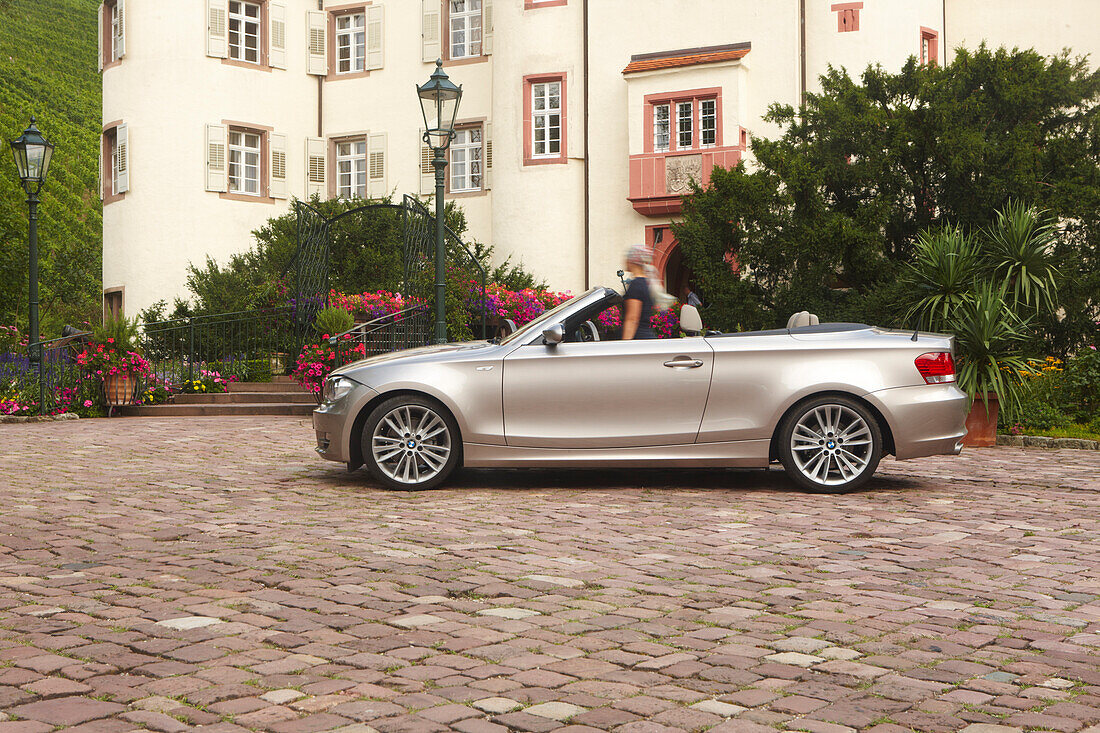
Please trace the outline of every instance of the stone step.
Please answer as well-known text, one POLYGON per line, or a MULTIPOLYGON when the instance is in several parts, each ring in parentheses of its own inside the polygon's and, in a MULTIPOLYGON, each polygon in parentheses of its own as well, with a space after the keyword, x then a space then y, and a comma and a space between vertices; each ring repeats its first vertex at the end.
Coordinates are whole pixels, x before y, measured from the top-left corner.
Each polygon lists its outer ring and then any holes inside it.
POLYGON ((176 404, 125 406, 116 409, 117 414, 133 417, 178 417, 264 415, 310 416, 316 406, 311 400, 309 404, 297 403, 229 403, 207 404, 176 404))
POLYGON ((236 392, 305 392, 298 384, 286 378, 277 378, 271 382, 239 382, 230 384, 230 390, 236 392))
POLYGON ((306 391, 259 392, 240 391, 234 385, 228 393, 211 393, 179 394, 174 397, 173 404, 180 404, 269 403, 315 404, 314 398, 306 391))

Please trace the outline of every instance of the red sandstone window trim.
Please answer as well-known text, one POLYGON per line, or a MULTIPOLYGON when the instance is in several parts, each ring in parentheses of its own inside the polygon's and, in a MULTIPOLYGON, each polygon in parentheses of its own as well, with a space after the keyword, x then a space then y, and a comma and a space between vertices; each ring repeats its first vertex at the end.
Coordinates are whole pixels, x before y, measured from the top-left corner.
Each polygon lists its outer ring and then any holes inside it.
POLYGON ((920 38, 919 53, 920 63, 923 65, 939 65, 939 34, 936 30, 926 27, 921 27, 920 38), (926 41, 928 46, 927 56, 924 51, 926 41))
MULTIPOLYGON (((222 124, 225 125, 227 138, 233 132, 256 134, 260 135, 260 194, 256 195, 227 192, 219 192, 220 199, 255 203, 275 204, 277 200, 270 196, 270 172, 269 168, 270 148, 270 134, 274 131, 273 127, 243 122, 227 120, 222 120, 222 124)), ((227 176, 228 180, 228 169, 229 153, 227 144, 226 156, 227 176)))
POLYGON ((723 147, 723 130, 722 91, 721 87, 714 87, 653 94, 644 96, 643 129, 643 153, 664 152, 670 153, 705 150, 723 147), (677 141, 675 119, 675 103, 689 101, 693 103, 693 139, 691 148, 678 148, 677 141), (670 146, 668 151, 654 151, 653 127, 654 107, 663 104, 670 105, 670 146), (700 101, 715 100, 716 130, 715 143, 704 148, 701 144, 702 130, 700 115, 701 106, 700 101))
POLYGON ((232 66, 268 72, 272 72, 273 68, 270 64, 270 17, 269 0, 239 0, 243 2, 259 5, 260 7, 258 46, 259 58, 257 62, 234 59, 229 56, 228 17, 227 21, 226 48, 226 57, 221 59, 222 64, 232 66))
POLYGON ((568 135, 567 96, 567 72, 527 75, 523 77, 523 166, 567 163, 567 139, 568 135), (534 126, 532 96, 534 84, 560 82, 561 94, 560 119, 561 131, 559 155, 554 156, 533 156, 534 126))
POLYGON ((525 0, 524 5, 525 10, 539 9, 541 8, 562 6, 567 5, 568 0, 525 0))
POLYGON ((855 32, 860 30, 860 12, 863 8, 864 2, 845 2, 831 5, 831 11, 837 13, 838 32, 855 32))
POLYGON ((373 0, 365 0, 365 2, 353 3, 327 7, 327 28, 328 40, 327 49, 329 73, 325 78, 328 81, 336 81, 369 77, 371 71, 368 67, 369 53, 368 42, 365 36, 364 45, 364 71, 341 73, 337 71, 337 32, 336 23, 339 16, 354 14, 362 14, 366 24, 364 28, 365 34, 369 32, 366 19, 367 7, 373 4, 373 0))
POLYGON ((123 120, 116 120, 104 125, 102 131, 100 169, 102 173, 101 190, 102 204, 105 206, 123 200, 127 192, 115 193, 113 185, 114 173, 113 157, 117 140, 117 128, 123 124, 123 120))

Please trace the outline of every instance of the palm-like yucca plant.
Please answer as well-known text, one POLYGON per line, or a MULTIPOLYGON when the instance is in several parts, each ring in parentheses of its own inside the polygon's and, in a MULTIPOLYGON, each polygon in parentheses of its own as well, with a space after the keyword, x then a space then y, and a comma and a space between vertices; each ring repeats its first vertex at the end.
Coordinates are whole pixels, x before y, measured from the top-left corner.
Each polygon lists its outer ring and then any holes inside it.
POLYGON ((908 264, 902 279, 911 289, 913 303, 906 320, 915 321, 922 327, 932 330, 942 329, 956 308, 970 300, 983 263, 982 252, 974 238, 957 227, 947 227, 938 231, 921 233, 916 245, 914 262, 908 264))
POLYGON ((994 223, 985 233, 986 265, 996 279, 1003 282, 1015 305, 1023 304, 1037 310, 1042 304, 1053 311, 1057 290, 1057 269, 1053 255, 1057 232, 1055 225, 1044 213, 1017 202, 1009 202, 996 216, 994 223))
POLYGON ((958 305, 949 318, 948 329, 956 335, 957 379, 959 387, 968 394, 982 397, 988 411, 988 394, 996 394, 1009 415, 1015 414, 1020 407, 1021 375, 1032 371, 1020 349, 1027 339, 1027 328, 1030 318, 1025 319, 1018 316, 1006 298, 1004 290, 989 282, 982 282, 974 290, 972 296, 958 305))

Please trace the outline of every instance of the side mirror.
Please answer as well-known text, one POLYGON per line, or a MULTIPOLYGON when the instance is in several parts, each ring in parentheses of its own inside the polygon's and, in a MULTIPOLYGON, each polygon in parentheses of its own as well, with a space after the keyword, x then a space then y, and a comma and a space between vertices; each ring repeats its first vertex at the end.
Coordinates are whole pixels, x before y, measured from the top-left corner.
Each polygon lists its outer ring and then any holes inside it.
POLYGON ((564 339, 565 333, 564 325, 559 323, 546 327, 542 332, 545 345, 555 345, 559 343, 564 339))
POLYGON ((681 308, 680 315, 680 329, 689 334, 697 335, 703 332, 703 325, 700 314, 695 306, 685 305, 681 308))

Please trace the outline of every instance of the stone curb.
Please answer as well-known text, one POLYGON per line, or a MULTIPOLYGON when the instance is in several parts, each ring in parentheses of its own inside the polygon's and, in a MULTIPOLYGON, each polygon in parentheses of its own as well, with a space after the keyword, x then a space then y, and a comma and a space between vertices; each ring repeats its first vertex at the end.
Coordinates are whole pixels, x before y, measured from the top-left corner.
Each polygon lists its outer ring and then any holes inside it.
POLYGON ((997 446, 1032 447, 1052 449, 1067 449, 1100 450, 1100 441, 1096 441, 1083 439, 1020 435, 999 435, 997 437, 997 446))
POLYGON ((0 416, 0 424, 27 423, 40 423, 47 422, 76 420, 80 417, 75 413, 61 413, 61 414, 50 416, 0 416))

